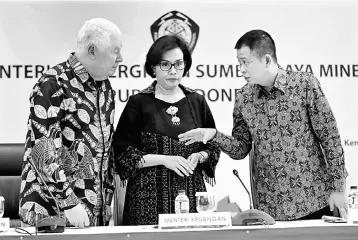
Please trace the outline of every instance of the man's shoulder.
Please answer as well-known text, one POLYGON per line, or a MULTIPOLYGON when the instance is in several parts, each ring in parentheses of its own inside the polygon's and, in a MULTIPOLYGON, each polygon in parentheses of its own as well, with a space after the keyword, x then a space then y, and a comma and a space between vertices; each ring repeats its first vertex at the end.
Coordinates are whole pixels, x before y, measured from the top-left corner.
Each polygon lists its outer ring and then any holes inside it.
POLYGON ((256 85, 249 84, 247 83, 242 87, 236 90, 235 97, 235 107, 240 107, 238 106, 244 107, 246 106, 247 108, 247 103, 251 102, 252 104, 255 93, 256 85))
POLYGON ((40 93, 40 92, 44 93, 57 91, 65 86, 65 80, 72 78, 72 74, 69 69, 65 61, 52 67, 45 71, 42 75, 36 82, 33 87, 31 94, 31 97, 35 92, 40 93))
POLYGON ((44 72, 40 78, 37 83, 41 83, 48 82, 48 84, 57 84, 61 85, 61 82, 63 82, 63 80, 67 80, 72 78, 76 76, 75 75, 72 69, 68 63, 66 62, 62 62, 60 63, 55 65, 50 68, 44 72))
POLYGON ((245 85, 235 91, 237 92, 235 93, 236 97, 249 96, 250 96, 254 93, 256 86, 251 84, 246 83, 245 85))
POLYGON ((45 90, 51 88, 59 88, 62 86, 56 77, 57 76, 43 74, 43 75, 35 84, 33 88, 36 89, 41 89, 45 90))
POLYGON ((302 71, 284 70, 286 71, 287 81, 288 85, 299 85, 303 87, 315 80, 316 78, 313 73, 309 72, 302 71))
POLYGON ((43 73, 43 76, 52 75, 56 76, 57 75, 59 76, 64 73, 72 72, 72 68, 71 67, 67 61, 65 61, 54 65, 43 73))

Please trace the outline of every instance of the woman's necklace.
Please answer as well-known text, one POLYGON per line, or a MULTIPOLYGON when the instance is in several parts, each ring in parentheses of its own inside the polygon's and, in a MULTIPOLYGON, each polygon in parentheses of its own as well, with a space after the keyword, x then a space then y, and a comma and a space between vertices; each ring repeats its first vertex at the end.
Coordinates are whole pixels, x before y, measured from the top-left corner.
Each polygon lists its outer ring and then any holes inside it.
MULTIPOLYGON (((171 120, 174 125, 180 125, 180 118, 176 116, 177 111, 178 113, 178 108, 174 106, 171 106, 166 110, 167 114, 171 115, 171 120)), ((163 91, 161 87, 157 85, 156 91, 157 93, 157 95, 159 95, 167 97, 169 95, 166 95, 162 93, 163 91)), ((176 94, 174 96, 174 101, 167 101, 171 103, 176 102, 176 101, 178 98, 180 92, 180 88, 178 86, 176 94)))

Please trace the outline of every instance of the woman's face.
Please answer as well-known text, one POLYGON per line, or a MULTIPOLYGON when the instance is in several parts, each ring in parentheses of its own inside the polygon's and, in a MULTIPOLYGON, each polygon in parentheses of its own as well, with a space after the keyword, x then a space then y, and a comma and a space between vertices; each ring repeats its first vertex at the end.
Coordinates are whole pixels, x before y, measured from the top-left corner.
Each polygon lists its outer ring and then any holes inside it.
POLYGON ((156 76, 157 82, 160 86, 167 90, 173 90, 178 86, 181 81, 183 74, 185 65, 183 57, 183 51, 179 48, 175 48, 164 53, 161 61, 154 67, 154 71, 156 76))

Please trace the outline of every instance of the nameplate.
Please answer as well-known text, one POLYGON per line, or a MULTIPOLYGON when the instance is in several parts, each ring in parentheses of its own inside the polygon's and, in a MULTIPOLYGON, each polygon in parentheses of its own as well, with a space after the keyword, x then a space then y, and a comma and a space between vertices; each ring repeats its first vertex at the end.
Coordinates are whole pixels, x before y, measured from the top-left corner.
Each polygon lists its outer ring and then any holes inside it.
POLYGON ((10 229, 10 219, 8 218, 0 218, 0 232, 5 232, 10 229))
POLYGON ((198 213, 176 214, 159 214, 159 221, 158 228, 181 228, 210 227, 214 228, 217 227, 232 226, 231 217, 231 212, 213 212, 211 213, 198 213))

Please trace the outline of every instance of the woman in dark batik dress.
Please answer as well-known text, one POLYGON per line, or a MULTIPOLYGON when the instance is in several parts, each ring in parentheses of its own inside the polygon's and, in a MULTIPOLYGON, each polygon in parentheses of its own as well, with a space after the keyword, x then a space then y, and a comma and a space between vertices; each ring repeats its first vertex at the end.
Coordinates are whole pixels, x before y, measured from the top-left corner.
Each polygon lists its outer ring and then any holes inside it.
POLYGON ((183 143, 178 141, 178 135, 192 129, 200 127, 207 128, 215 128, 215 123, 208 105, 203 96, 180 84, 182 78, 190 68, 192 62, 190 53, 186 44, 178 36, 168 35, 155 40, 146 57, 145 67, 148 74, 156 80, 149 87, 137 94, 130 97, 119 120, 113 141, 115 154, 116 170, 121 180, 126 186, 126 194, 123 213, 123 225, 151 225, 158 224, 158 214, 175 213, 175 200, 179 190, 185 190, 189 200, 191 214, 196 211, 195 193, 206 191, 204 180, 213 185, 215 180, 214 175, 220 152, 218 149, 208 144, 197 143, 187 146, 183 143))

